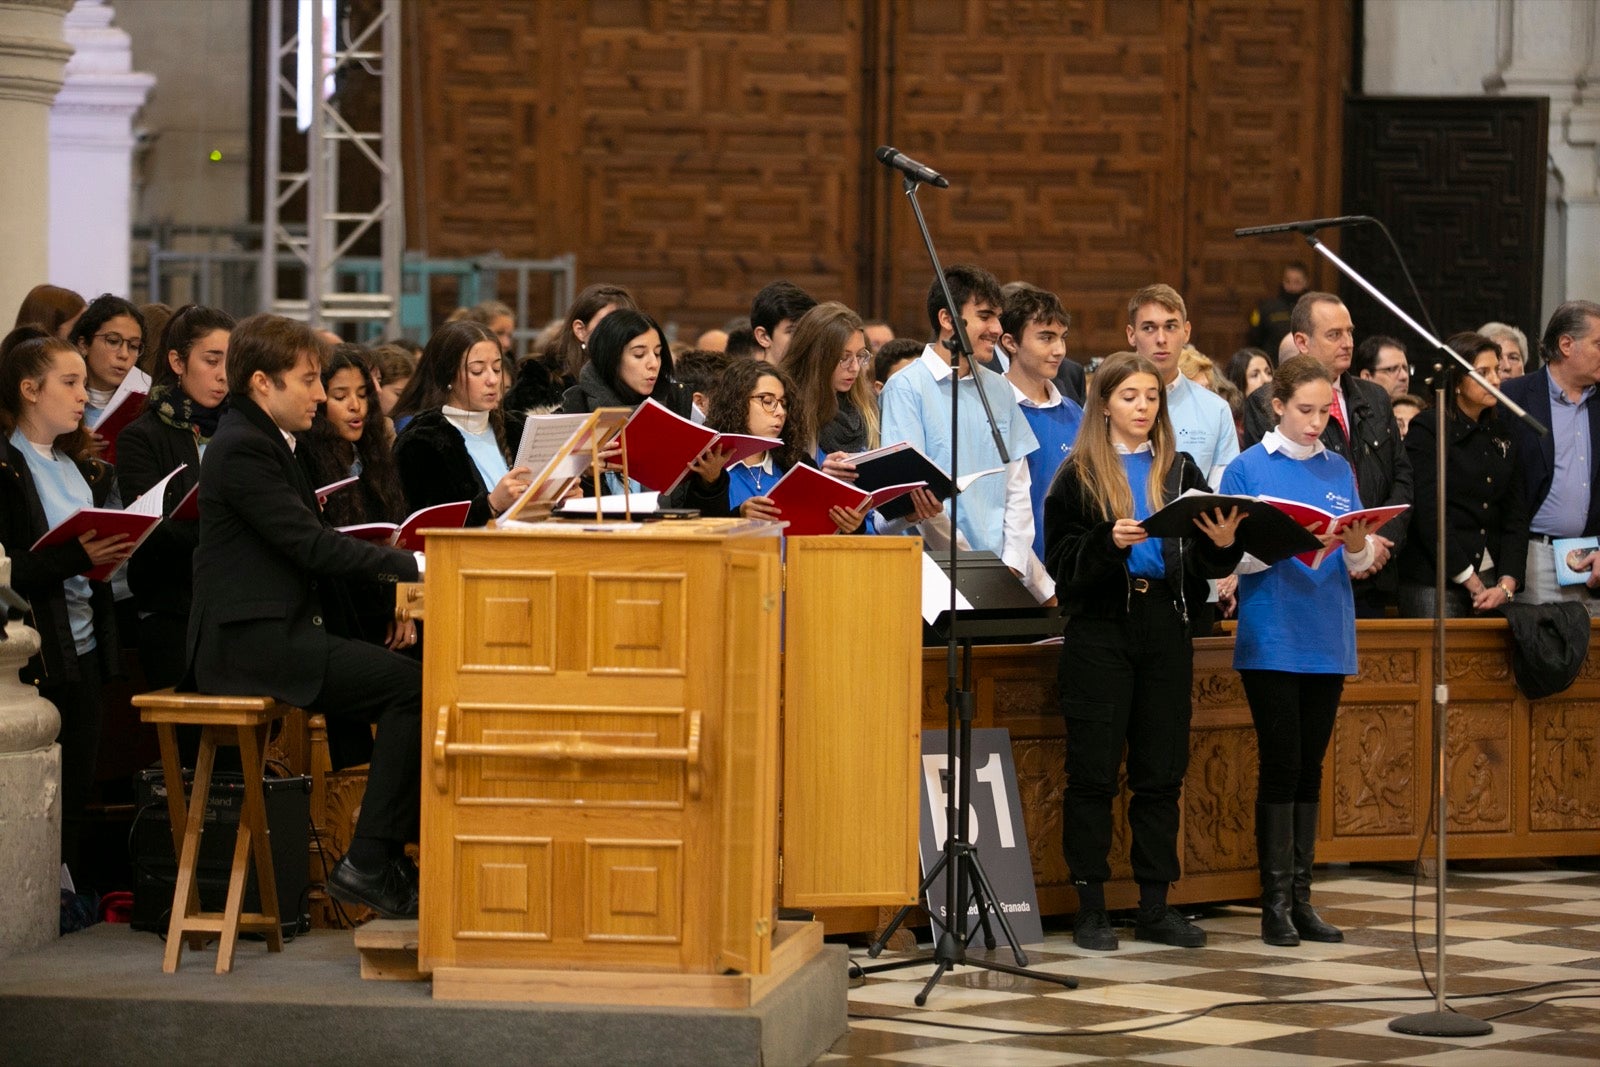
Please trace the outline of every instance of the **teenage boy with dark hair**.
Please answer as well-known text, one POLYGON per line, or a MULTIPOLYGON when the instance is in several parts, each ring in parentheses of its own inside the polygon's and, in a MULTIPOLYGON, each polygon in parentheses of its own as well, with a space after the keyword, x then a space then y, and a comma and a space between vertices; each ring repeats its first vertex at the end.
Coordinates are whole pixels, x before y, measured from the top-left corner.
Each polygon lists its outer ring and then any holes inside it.
POLYGON ((417 910, 416 869, 404 855, 404 843, 416 840, 420 800, 421 668, 418 661, 377 645, 341 636, 336 577, 415 581, 422 570, 422 556, 349 537, 324 524, 310 483, 295 458, 295 433, 308 430, 324 394, 319 371, 327 346, 307 325, 265 313, 240 322, 231 335, 227 370, 231 404, 209 443, 199 479, 200 531, 194 558, 193 605, 187 639, 189 680, 203 694, 266 695, 313 713, 376 724, 367 789, 350 847, 327 877, 328 892, 339 900, 370 907, 387 918, 415 917, 417 910))
POLYGON ((702 422, 708 407, 710 392, 731 362, 730 358, 725 352, 698 348, 673 353, 673 374, 680 386, 692 396, 692 418, 697 422, 702 422))
POLYGON ((881 438, 887 445, 907 440, 946 472, 952 469, 951 391, 960 382, 958 475, 964 476, 1003 466, 977 389, 982 388, 1009 456, 1002 472, 977 479, 960 496, 958 533, 951 534, 948 501, 943 512, 919 525, 924 539, 936 550, 956 535, 959 546, 996 553, 1042 603, 1054 595, 1054 584, 1034 552, 1034 523, 1027 458, 1039 445, 1006 380, 986 366, 994 361, 994 347, 1000 336, 1001 291, 993 275, 975 266, 959 264, 946 268, 945 278, 973 349, 973 362, 962 358, 953 376, 949 343, 956 328, 937 279, 930 287, 927 300, 928 318, 938 340, 927 345, 915 363, 889 378, 881 394, 881 438))
POLYGON ((917 360, 922 352, 923 346, 909 339, 897 338, 886 343, 878 349, 874 356, 874 393, 880 395, 889 378, 917 360))
POLYGON ((754 339, 762 350, 756 357, 772 363, 781 363, 797 321, 816 305, 817 301, 801 288, 786 280, 781 280, 769 284, 761 289, 752 302, 750 317, 754 339))
POLYGON ((1036 287, 1016 287, 1007 297, 1002 312, 1000 345, 1011 361, 1004 377, 1011 383, 1019 408, 1039 442, 1039 448, 1027 456, 1035 534, 1032 548, 1037 559, 1043 560, 1043 499, 1061 463, 1066 460, 1076 439, 1083 414, 1080 404, 1062 394, 1054 381, 1066 356, 1066 337, 1071 319, 1055 294, 1036 287))

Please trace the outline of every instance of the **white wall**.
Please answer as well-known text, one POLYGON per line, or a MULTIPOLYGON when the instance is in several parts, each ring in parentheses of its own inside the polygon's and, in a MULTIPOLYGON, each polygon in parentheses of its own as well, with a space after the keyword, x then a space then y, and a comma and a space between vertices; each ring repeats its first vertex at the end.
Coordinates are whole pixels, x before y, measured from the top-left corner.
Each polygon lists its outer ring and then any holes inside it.
POLYGON ((141 142, 135 156, 133 217, 135 224, 168 221, 181 227, 238 226, 248 221, 250 86, 252 68, 250 0, 113 0, 117 24, 130 35, 135 69, 156 74, 157 82, 137 122, 141 142), (208 159, 213 149, 223 154, 219 163, 208 159))
MULTIPOLYGON (((1600 4, 1592 0, 1367 0, 1364 9, 1363 91, 1372 95, 1537 95, 1549 98, 1549 147, 1544 259, 1543 314, 1545 318, 1566 299, 1600 299, 1600 259, 1589 251, 1600 245, 1600 88, 1600 4)), ((1537 336, 1544 324, 1519 324, 1531 336, 1537 336)))

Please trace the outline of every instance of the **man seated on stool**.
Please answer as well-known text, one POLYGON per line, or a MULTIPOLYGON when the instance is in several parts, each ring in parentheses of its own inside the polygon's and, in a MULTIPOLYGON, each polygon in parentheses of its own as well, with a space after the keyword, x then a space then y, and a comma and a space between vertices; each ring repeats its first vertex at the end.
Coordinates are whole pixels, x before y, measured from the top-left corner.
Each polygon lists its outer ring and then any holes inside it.
POLYGON ((389 919, 417 915, 417 871, 403 853, 406 841, 416 840, 419 819, 421 664, 391 650, 337 634, 336 595, 329 584, 326 606, 318 580, 346 576, 390 581, 416 580, 422 569, 422 556, 349 537, 324 524, 314 492, 294 457, 294 433, 307 430, 324 395, 319 372, 328 347, 309 326, 266 313, 239 322, 230 340, 228 379, 231 405, 207 447, 199 480, 200 536, 194 559, 194 605, 188 631, 189 678, 200 693, 267 696, 314 713, 377 724, 367 789, 349 850, 328 875, 327 890, 338 900, 371 908, 389 919))

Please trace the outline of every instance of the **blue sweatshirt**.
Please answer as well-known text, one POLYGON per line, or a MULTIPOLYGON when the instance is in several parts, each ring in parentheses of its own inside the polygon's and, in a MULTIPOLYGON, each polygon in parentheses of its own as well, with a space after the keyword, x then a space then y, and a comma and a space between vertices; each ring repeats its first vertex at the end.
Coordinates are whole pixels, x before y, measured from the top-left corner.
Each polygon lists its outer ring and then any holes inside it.
MULTIPOLYGON (((1299 673, 1354 675, 1357 671, 1354 607, 1348 568, 1342 551, 1329 554, 1315 570, 1292 556, 1255 574, 1240 575, 1238 621, 1233 664, 1236 669, 1258 669, 1299 673)), ((1302 461, 1280 451, 1272 454, 1259 442, 1233 461, 1222 476, 1219 493, 1270 496, 1307 503, 1336 515, 1361 508, 1350 466, 1344 458, 1326 449, 1302 461)))

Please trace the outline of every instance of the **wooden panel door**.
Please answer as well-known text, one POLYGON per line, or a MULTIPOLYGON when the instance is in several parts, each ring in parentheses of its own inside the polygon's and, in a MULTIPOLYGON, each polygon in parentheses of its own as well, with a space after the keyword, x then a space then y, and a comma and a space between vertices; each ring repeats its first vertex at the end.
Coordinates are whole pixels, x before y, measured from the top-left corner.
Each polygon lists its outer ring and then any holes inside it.
POLYGON ((919 747, 921 695, 920 538, 832 537, 788 539, 785 580, 783 903, 792 907, 892 906, 914 902, 918 880, 919 747))
POLYGON ((718 542, 479 535, 430 540, 427 705, 435 716, 424 830, 424 955, 431 965, 578 966, 643 970, 711 970, 713 929, 706 904, 716 891, 714 850, 720 829, 711 797, 721 776, 700 763, 702 737, 713 735, 722 695, 722 624, 716 613, 691 613, 692 603, 723 599, 718 542))
MULTIPOLYGON (((1440 338, 1493 321, 1511 322, 1536 336, 1540 329, 1546 179, 1548 98, 1402 98, 1358 97, 1347 102, 1344 213, 1373 215, 1385 222, 1404 256, 1440 338)), ((1375 227, 1344 230, 1342 256, 1420 322, 1414 300, 1391 250, 1375 227)), ((1353 316, 1357 337, 1386 333, 1401 340, 1415 356, 1420 374, 1412 389, 1421 391, 1423 341, 1351 281, 1341 280, 1340 291, 1353 316)))

